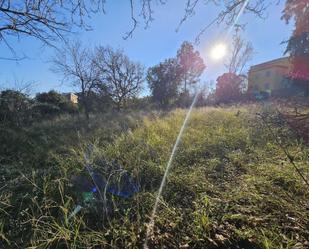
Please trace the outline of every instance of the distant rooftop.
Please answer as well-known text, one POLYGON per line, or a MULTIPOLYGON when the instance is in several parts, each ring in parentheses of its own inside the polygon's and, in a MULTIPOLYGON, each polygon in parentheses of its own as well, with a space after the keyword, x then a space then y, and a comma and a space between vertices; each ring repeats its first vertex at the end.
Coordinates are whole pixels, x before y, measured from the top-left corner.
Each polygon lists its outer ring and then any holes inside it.
POLYGON ((264 69, 270 67, 276 66, 281 67, 285 67, 285 68, 289 66, 289 57, 283 57, 281 58, 280 58, 265 62, 255 65, 250 68, 250 71, 256 71, 264 69))

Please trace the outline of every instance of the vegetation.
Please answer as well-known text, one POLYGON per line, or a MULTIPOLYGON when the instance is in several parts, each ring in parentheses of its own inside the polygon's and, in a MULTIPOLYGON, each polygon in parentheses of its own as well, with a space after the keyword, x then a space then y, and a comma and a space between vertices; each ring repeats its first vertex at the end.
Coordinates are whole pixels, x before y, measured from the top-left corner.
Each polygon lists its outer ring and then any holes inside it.
MULTIPOLYGON (((40 0, 34 2, 23 0, 17 3, 10 0, 2 0, 0 6, 0 40, 12 53, 12 58, 0 57, 0 59, 13 59, 17 60, 24 59, 24 57, 19 57, 14 49, 15 44, 8 39, 14 36, 18 38, 25 36, 31 37, 42 42, 44 44, 54 46, 57 41, 66 41, 66 35, 76 28, 80 28, 85 30, 89 30, 89 19, 97 13, 105 14, 105 5, 110 1, 102 0, 94 0, 89 2, 82 0, 72 1, 40 0)), ((262 18, 264 12, 268 5, 266 0, 255 0, 249 3, 245 0, 233 0, 228 2, 225 2, 215 21, 221 22, 225 22, 229 25, 234 24, 240 10, 244 8, 247 12, 262 18)), ((141 0, 139 3, 132 0, 128 0, 130 7, 129 11, 133 24, 133 28, 125 34, 123 38, 127 39, 132 36, 134 31, 137 27, 140 20, 147 28, 153 20, 154 9, 154 5, 163 5, 166 1, 141 0)), ((200 0, 186 0, 184 8, 185 12, 179 26, 193 14, 200 0)), ((201 36, 205 29, 197 36, 201 36)), ((206 6, 210 3, 205 3, 206 6)))
POLYGON ((230 56, 227 58, 225 67, 228 71, 217 78, 216 87, 214 94, 216 104, 217 103, 230 103, 244 100, 247 96, 246 97, 247 81, 247 75, 243 74, 243 71, 247 64, 252 58, 253 52, 253 47, 251 43, 244 40, 241 36, 239 30, 242 27, 236 27, 232 40, 232 45, 230 48, 230 56))
MULTIPOLYGON (((141 248, 145 239, 145 233, 158 188, 168 159, 186 111, 179 109, 168 113, 119 113, 100 115, 90 118, 89 123, 70 116, 61 116, 50 121, 41 121, 21 130, 16 130, 1 125, 0 144, 1 179, 0 208, 0 248, 141 248), (90 178, 85 168, 86 160, 104 174, 107 162, 121 165, 139 186, 139 192, 130 198, 122 198, 106 193, 105 202, 98 196, 85 203, 80 189, 84 181, 74 181, 78 175, 90 178), (85 207, 70 220, 69 215, 78 204, 85 207), (90 144, 94 146, 91 154, 84 159, 90 144)), ((155 230, 147 245, 152 248, 308 248, 309 189, 290 163, 282 148, 286 148, 293 157, 293 161, 304 176, 308 179, 308 146, 294 134, 281 115, 267 106, 243 106, 226 108, 203 108, 194 110, 179 147, 155 218, 155 230), (273 134, 281 141, 278 145, 273 134)))
POLYGON ((194 85, 199 82, 201 74, 202 74, 206 67, 203 60, 200 55, 198 51, 195 51, 193 46, 191 43, 187 42, 183 42, 183 43, 177 53, 177 63, 178 61, 181 77, 181 82, 183 86, 183 91, 186 93, 188 90, 188 85, 190 86, 194 85))
POLYGON ((188 42, 183 42, 180 48, 177 52, 177 57, 168 59, 161 63, 148 69, 147 78, 146 76, 151 93, 152 101, 158 105, 158 107, 163 108, 174 106, 189 107, 195 93, 197 83, 200 82, 200 77, 206 67, 198 51, 195 51, 193 45, 188 42))
POLYGON ((291 80, 293 86, 301 87, 304 91, 307 96, 309 96, 309 83, 308 85, 309 77, 309 53, 308 49, 309 45, 309 6, 307 2, 303 1, 287 0, 283 12, 282 18, 288 23, 292 20, 295 20, 294 28, 293 32, 290 38, 287 42, 287 47, 285 53, 289 53, 289 57, 291 58, 292 65, 292 69, 289 76, 291 80))
POLYGON ((152 100, 161 108, 165 108, 172 105, 176 102, 177 98, 179 95, 179 83, 180 79, 179 69, 177 63, 175 59, 169 59, 149 69, 147 75, 147 79, 152 96, 152 100))
POLYGON ((34 112, 38 112, 36 114, 40 116, 36 118, 51 118, 57 116, 61 114, 68 113, 72 114, 77 113, 78 110, 77 105, 69 101, 64 95, 57 92, 53 90, 52 90, 48 92, 38 93, 35 98, 36 103, 34 107, 33 105, 34 112))
MULTIPOLYGON (((16 43, 10 37, 28 36, 41 41, 44 45, 55 46, 64 41, 62 49, 58 48, 52 62, 54 72, 63 76, 63 81, 75 88, 78 101, 72 101, 64 94, 52 90, 31 96, 20 91, 9 89, 0 91, 0 249, 15 249, 150 248, 269 249, 309 249, 309 132, 308 99, 300 97, 303 92, 308 93, 308 9, 307 0, 287 0, 281 18, 288 22, 295 19, 295 28, 287 46, 293 66, 289 77, 294 85, 301 86, 300 96, 292 98, 290 88, 281 89, 289 91, 288 98, 275 99, 271 92, 258 100, 268 99, 264 104, 245 95, 247 78, 242 72, 253 53, 253 46, 241 37, 239 31, 245 27, 237 23, 242 13, 252 13, 261 18, 270 2, 265 0, 204 1, 206 5, 213 3, 221 8, 213 20, 197 34, 196 42, 207 28, 216 23, 228 25, 226 37, 235 26, 225 72, 217 78, 216 88, 198 84, 207 65, 191 42, 184 41, 174 56, 148 68, 146 75, 144 66, 128 57, 123 51, 107 46, 86 47, 78 41, 68 42, 65 36, 72 37, 78 27, 90 31, 87 20, 97 13, 104 13, 105 0, 58 1, 54 0, 19 1, 2 0, 0 6, 0 43, 8 48, 14 58, 0 57, 0 60, 20 60, 14 49, 16 43), (167 165, 172 166, 161 196, 167 165), (142 92, 146 82, 150 94, 142 92), (157 213, 153 214, 154 207, 158 207, 157 213), (179 130, 184 131, 179 140, 179 130)), ((123 38, 131 37, 141 18, 146 28, 153 19, 153 4, 162 5, 167 1, 128 0, 133 27, 123 38)), ((186 0, 185 12, 178 28, 195 13, 200 0, 186 0)), ((221 59, 226 47, 222 44, 218 52, 221 59)), ((277 71, 278 76, 287 76, 277 71)))
POLYGON ((115 104, 118 111, 122 108, 126 107, 128 100, 131 98, 137 97, 141 89, 144 78, 144 69, 141 64, 133 62, 121 51, 115 51, 109 47, 105 48, 100 46, 96 51, 96 57, 94 61, 95 68, 99 73, 98 88, 99 86, 100 91, 106 91, 115 104))
POLYGON ((224 74, 218 77, 216 87, 215 93, 216 101, 220 103, 229 103, 233 102, 240 101, 243 95, 244 82, 244 78, 234 73, 224 73, 224 74))
POLYGON ((0 93, 0 116, 1 124, 6 124, 10 126, 15 126, 19 127, 24 125, 28 123, 29 111, 31 103, 31 100, 24 94, 20 92, 12 90, 5 90, 0 93))

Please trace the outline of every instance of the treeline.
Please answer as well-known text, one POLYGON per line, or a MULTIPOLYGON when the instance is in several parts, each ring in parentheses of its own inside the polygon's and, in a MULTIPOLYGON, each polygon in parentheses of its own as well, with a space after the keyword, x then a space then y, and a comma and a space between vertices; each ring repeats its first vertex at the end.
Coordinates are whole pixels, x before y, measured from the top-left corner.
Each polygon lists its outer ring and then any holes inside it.
POLYGON ((233 38, 232 54, 240 55, 229 58, 227 72, 217 78, 215 90, 205 83, 200 84, 202 74, 206 68, 206 64, 192 44, 186 41, 182 43, 174 57, 166 59, 158 64, 147 69, 139 63, 132 60, 121 50, 116 50, 111 47, 98 46, 93 48, 86 47, 78 42, 72 43, 58 50, 52 60, 52 71, 63 76, 63 81, 75 88, 78 96, 78 104, 71 103, 63 94, 53 91, 38 94, 33 98, 15 90, 7 90, 0 92, 0 120, 2 124, 14 124, 18 126, 22 124, 29 124, 36 121, 53 118, 62 114, 83 115, 88 119, 92 113, 100 113, 112 111, 120 111, 130 109, 168 109, 178 107, 185 108, 190 106, 196 93, 198 93, 196 106, 203 106, 207 104, 230 103, 239 102, 246 99, 246 85, 247 79, 242 70, 249 59, 252 52, 251 45, 244 42, 237 33, 233 38))
POLYGON ((92 49, 84 47, 80 42, 72 43, 58 51, 52 61, 52 72, 62 75, 64 80, 74 87, 78 96, 78 104, 71 103, 64 95, 53 90, 45 93, 39 93, 33 98, 21 92, 14 90, 3 90, 0 94, 0 117, 1 123, 21 125, 42 119, 48 119, 63 114, 84 114, 87 120, 91 113, 98 113, 114 110, 119 111, 127 109, 145 109, 181 107, 187 107, 191 102, 201 75, 206 67, 204 62, 200 55, 189 42, 184 42, 179 49, 176 56, 168 59, 146 70, 140 63, 133 61, 122 51, 107 47, 99 46, 92 49), (142 92, 151 94, 141 97, 142 92))
POLYGON ((27 95, 19 91, 13 90, 5 90, 0 93, 0 123, 3 125, 9 126, 12 128, 16 128, 25 126, 29 125, 34 122, 44 119, 49 119, 57 116, 61 114, 77 114, 79 107, 71 102, 63 95, 52 90, 48 92, 44 93, 39 93, 33 98, 31 98, 27 95))
MULTIPOLYGON (((54 91, 40 94, 44 96, 49 96, 52 100, 43 100, 38 97, 32 98, 17 91, 7 90, 0 92, 0 121, 11 123, 30 122, 34 120, 52 117, 65 113, 78 114, 83 112, 88 119, 91 113, 104 112, 115 109, 119 111, 130 108, 160 108, 187 107, 191 102, 197 87, 201 75, 207 66, 199 54, 189 42, 183 42, 174 58, 168 58, 160 63, 146 70, 144 66, 137 62, 133 61, 122 51, 108 47, 98 46, 94 48, 85 47, 79 42, 69 44, 59 50, 53 59, 53 71, 64 76, 64 81, 74 86, 79 99, 78 105, 74 105, 65 100, 64 96, 54 91), (146 97, 140 97, 146 93, 151 93, 146 97)), ((237 32, 233 37, 230 55, 226 62, 227 72, 218 77, 215 89, 210 89, 205 86, 198 90, 199 94, 198 105, 225 103, 233 103, 248 99, 246 95, 247 79, 243 71, 247 62, 251 59, 253 51, 252 45, 244 41, 237 32)), ((287 23, 295 19, 294 29, 285 52, 290 54, 292 69, 287 77, 291 85, 300 87, 307 97, 309 95, 308 78, 308 30, 306 30, 309 10, 308 6, 296 1, 286 1, 282 17, 287 23)))
POLYGON ((79 103, 85 114, 88 118, 90 113, 96 106, 93 102, 94 98, 104 99, 104 104, 119 111, 130 107, 140 101, 139 97, 142 90, 146 91, 147 86, 150 91, 150 98, 146 98, 149 104, 159 108, 166 108, 177 105, 180 106, 186 106, 195 85, 200 81, 200 77, 206 67, 198 51, 195 51, 193 45, 188 42, 184 42, 179 49, 175 58, 170 58, 161 63, 150 68, 146 71, 144 66, 137 62, 133 61, 126 56, 123 51, 114 49, 110 47, 99 46, 92 49, 82 47, 81 43, 74 43, 64 48, 56 54, 53 60, 53 71, 64 76, 64 81, 70 81, 79 92, 79 103))

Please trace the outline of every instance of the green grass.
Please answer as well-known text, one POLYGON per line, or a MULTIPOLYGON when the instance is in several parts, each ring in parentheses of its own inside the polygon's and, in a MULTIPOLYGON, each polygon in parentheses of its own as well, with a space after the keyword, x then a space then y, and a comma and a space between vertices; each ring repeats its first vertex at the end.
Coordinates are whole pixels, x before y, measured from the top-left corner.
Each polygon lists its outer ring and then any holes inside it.
MULTIPOLYGON (((178 109, 164 115, 158 113, 144 114, 138 113, 111 115, 92 117, 90 124, 68 117, 64 117, 57 120, 40 123, 26 129, 9 133, 2 132, 1 136, 7 135, 0 160, 0 248, 141 248, 145 239, 146 225, 149 220, 158 189, 175 140, 184 118, 186 111, 178 109), (90 205, 69 221, 68 216, 81 199, 81 195, 72 185, 72 176, 84 173, 84 154, 88 144, 95 145, 91 160, 94 167, 104 169, 104 160, 111 162, 115 161, 124 167, 141 186, 140 192, 130 199, 122 199, 118 197, 107 195, 106 211, 100 203, 90 205)), ((282 145, 286 147, 304 176, 309 178, 309 150, 307 146, 295 138, 293 132, 272 110, 255 106, 244 106, 225 108, 203 108, 194 110, 175 157, 161 200, 155 222, 154 234, 149 241, 149 248, 309 248, 309 190, 288 160, 286 156, 256 112, 264 113, 268 123, 282 145)))

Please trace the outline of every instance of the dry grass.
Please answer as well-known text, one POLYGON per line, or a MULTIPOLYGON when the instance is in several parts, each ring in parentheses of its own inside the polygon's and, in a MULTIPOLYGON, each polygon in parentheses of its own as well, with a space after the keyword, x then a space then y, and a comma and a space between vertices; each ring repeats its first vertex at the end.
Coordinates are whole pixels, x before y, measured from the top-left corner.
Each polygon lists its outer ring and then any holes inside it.
MULTIPOLYGON (((18 157, 12 156, 14 151, 7 150, 1 161, 0 174, 0 248, 27 248, 31 249, 52 248, 141 248, 145 239, 146 225, 149 220, 154 201, 169 155, 185 114, 185 110, 176 110, 166 115, 133 115, 96 117, 86 129, 81 122, 72 126, 72 120, 62 119, 51 123, 37 124, 21 134, 25 137, 18 146, 6 145, 10 148, 18 150, 18 157), (86 204, 82 202, 82 193, 72 186, 72 175, 86 175, 84 155, 87 146, 90 142, 94 147, 90 160, 93 167, 104 171, 104 162, 116 162, 124 168, 140 186, 140 191, 133 198, 124 199, 107 193, 105 202, 98 198, 86 204), (82 204, 85 208, 70 221, 68 216, 77 204, 82 204), (26 143, 32 145, 26 151, 23 147, 26 143)), ((308 248, 309 226, 309 191, 281 149, 282 144, 286 147, 304 176, 309 179, 309 150, 307 145, 297 138, 285 121, 272 109, 266 106, 241 106, 226 108, 204 108, 195 110, 183 137, 166 184, 155 222, 154 236, 149 241, 149 248, 263 248, 267 249, 288 248, 308 248), (264 113, 273 131, 280 139, 280 145, 278 145, 265 125, 255 113, 264 113)), ((14 143, 12 139, 7 141, 14 143)))

